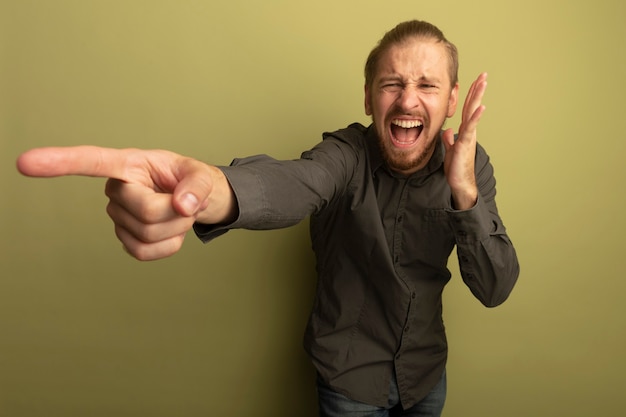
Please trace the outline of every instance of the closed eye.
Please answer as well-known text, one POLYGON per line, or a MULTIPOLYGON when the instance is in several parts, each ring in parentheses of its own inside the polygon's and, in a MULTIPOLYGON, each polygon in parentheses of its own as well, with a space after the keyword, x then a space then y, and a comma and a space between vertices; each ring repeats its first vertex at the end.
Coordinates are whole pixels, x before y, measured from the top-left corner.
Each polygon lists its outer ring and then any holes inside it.
POLYGON ((386 83, 381 86, 382 90, 386 91, 387 92, 398 92, 402 90, 403 89, 403 85, 400 83, 386 83))

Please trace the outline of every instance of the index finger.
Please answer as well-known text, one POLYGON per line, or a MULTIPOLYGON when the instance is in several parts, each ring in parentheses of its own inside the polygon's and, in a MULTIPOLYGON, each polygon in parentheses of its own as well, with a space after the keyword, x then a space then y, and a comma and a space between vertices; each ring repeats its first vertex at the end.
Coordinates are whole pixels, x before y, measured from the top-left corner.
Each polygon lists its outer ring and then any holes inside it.
POLYGON ((125 155, 123 150, 91 146, 76 146, 74 147, 48 147, 32 149, 21 154, 17 160, 17 169, 24 175, 34 177, 51 177, 71 175, 124 179, 125 165, 125 155))
POLYGON ((463 109, 463 119, 465 120, 470 118, 481 105, 482 98, 485 92, 487 85, 487 73, 481 73, 477 79, 473 82, 467 95, 465 101, 463 109))

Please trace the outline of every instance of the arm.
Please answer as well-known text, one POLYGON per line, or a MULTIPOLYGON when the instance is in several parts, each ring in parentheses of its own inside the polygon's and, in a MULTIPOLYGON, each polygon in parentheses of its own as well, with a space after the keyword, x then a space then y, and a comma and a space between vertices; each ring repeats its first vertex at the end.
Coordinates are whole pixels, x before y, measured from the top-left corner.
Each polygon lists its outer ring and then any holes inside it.
POLYGON ((88 146, 62 148, 37 148, 24 153, 17 160, 18 170, 24 175, 36 177, 51 177, 69 175, 77 175, 110 178, 107 182, 105 192, 109 199, 107 212, 115 224, 115 233, 130 254, 140 260, 152 260, 169 256, 180 250, 186 233, 196 221, 208 223, 222 223, 232 221, 237 215, 236 201, 228 183, 221 170, 191 158, 160 150, 147 151, 132 149, 121 150, 88 146))
POLYGON ((475 178, 475 169, 474 164, 476 153, 477 136, 476 131, 478 123, 485 109, 481 103, 487 84, 487 73, 482 73, 472 84, 465 101, 462 112, 462 120, 459 128, 457 140, 455 141, 452 129, 447 129, 441 137, 446 150, 446 154, 444 162, 444 168, 447 180, 452 192, 453 205, 456 209, 463 210, 471 208, 476 204, 478 196, 478 190, 475 178))
MULTIPOLYGON (((231 166, 221 168, 228 179, 238 204, 238 217, 233 223, 217 225, 196 223, 194 230, 202 241, 207 242, 221 235, 231 229, 265 230, 282 228, 294 225, 328 205, 335 195, 343 193, 348 185, 358 159, 357 153, 352 145, 344 138, 329 136, 311 150, 304 152, 298 160, 277 160, 265 155, 260 155, 234 160, 231 166)), ((347 128, 343 133, 347 135, 354 132, 347 128)))
POLYGON ((463 279, 475 296, 486 306, 495 306, 504 302, 512 290, 519 274, 519 265, 515 251, 498 214, 495 199, 496 192, 492 166, 484 150, 477 145, 477 126, 485 108, 481 103, 487 84, 487 74, 483 73, 472 84, 464 103, 461 124, 456 142, 451 128, 445 131, 442 138, 446 151, 444 166, 445 175, 451 190, 453 207, 459 211, 452 211, 453 225, 456 237, 458 258, 463 279))
POLYGON ((456 237, 458 259, 462 278, 471 291, 485 306, 494 307, 505 301, 513 289, 519 274, 520 268, 515 250, 498 213, 495 199, 496 193, 496 183, 493 173, 493 169, 485 152, 479 145, 477 149, 476 168, 476 178, 479 194, 477 202, 473 208, 461 211, 455 210, 451 211, 452 226, 456 237))

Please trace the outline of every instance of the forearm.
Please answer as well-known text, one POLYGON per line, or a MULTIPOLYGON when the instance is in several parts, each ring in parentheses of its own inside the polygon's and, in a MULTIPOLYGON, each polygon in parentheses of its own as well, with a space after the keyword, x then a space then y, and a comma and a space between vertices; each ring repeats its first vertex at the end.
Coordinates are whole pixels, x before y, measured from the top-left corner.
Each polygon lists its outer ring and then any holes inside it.
POLYGON ((222 168, 232 187, 238 206, 238 215, 235 227, 257 230, 282 228, 294 225, 319 209, 330 197, 333 189, 331 177, 320 164, 307 160, 279 161, 267 156, 262 155, 234 161, 233 166, 222 168))
POLYGON ((479 199, 475 207, 467 211, 453 213, 453 228, 455 232, 457 243, 457 254, 462 278, 471 291, 485 306, 492 307, 499 305, 507 299, 515 284, 519 274, 519 265, 515 249, 494 206, 479 199))
POLYGON ((194 226, 194 230, 200 239, 207 242, 233 229, 267 230, 288 227, 298 223, 325 204, 335 190, 329 175, 320 164, 308 160, 278 161, 266 156, 261 155, 253 157, 235 160, 231 166, 219 168, 228 188, 223 191, 228 193, 231 206, 230 210, 224 210, 229 215, 225 218, 202 216, 194 226))
POLYGON ((519 265, 515 250, 510 240, 505 236, 494 236, 484 241, 476 242, 472 245, 457 246, 458 259, 463 280, 477 299, 484 305, 488 307, 495 307, 506 301, 513 289, 519 274, 519 265))
POLYGON ((477 202, 478 196, 478 190, 474 181, 473 183, 463 188, 457 189, 451 189, 452 199, 452 206, 457 210, 468 210, 475 206, 477 202))

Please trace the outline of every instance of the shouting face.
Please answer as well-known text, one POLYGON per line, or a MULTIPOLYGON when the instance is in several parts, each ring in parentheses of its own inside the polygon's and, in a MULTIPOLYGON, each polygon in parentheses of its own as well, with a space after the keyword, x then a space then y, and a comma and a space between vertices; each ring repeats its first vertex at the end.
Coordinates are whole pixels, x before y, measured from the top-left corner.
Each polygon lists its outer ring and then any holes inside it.
POLYGON ((424 167, 432 155, 440 131, 446 119, 455 113, 458 93, 458 85, 451 86, 449 71, 449 59, 446 48, 443 44, 432 39, 411 38, 402 43, 393 45, 382 55, 378 64, 376 74, 371 83, 365 87, 365 106, 366 114, 371 116, 377 133, 380 147, 384 158, 391 169, 403 175, 409 175, 424 167))

